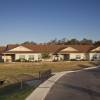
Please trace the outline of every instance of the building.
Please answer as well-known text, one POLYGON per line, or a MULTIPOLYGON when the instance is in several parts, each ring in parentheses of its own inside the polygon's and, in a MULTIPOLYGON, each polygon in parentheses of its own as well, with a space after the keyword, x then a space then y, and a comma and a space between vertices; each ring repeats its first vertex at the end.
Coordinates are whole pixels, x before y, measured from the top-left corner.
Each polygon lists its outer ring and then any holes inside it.
POLYGON ((20 62, 25 61, 32 61, 30 62, 39 61, 59 61, 64 60, 62 61, 67 61, 72 60, 70 61, 77 60, 100 60, 100 46, 96 47, 92 45, 37 45, 27 44, 24 44, 20 45, 8 45, 4 47, 0 47, 0 60, 4 62, 11 62, 22 61, 20 62), (48 54, 50 56, 46 59, 42 57, 44 53, 48 54))

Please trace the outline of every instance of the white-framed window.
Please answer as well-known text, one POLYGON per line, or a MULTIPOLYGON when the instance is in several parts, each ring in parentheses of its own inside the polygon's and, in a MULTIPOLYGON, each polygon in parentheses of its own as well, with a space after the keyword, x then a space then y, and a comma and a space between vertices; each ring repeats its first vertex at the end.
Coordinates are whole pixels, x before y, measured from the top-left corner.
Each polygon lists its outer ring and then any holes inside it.
POLYGON ((96 60, 98 58, 96 53, 94 56, 93 54, 93 60, 96 60))
POLYGON ((25 55, 19 55, 19 59, 25 59, 25 55))
POLYGON ((80 55, 76 55, 76 59, 79 60, 81 59, 81 56, 80 55))
POLYGON ((38 55, 38 60, 41 60, 41 55, 38 55))
POLYGON ((34 60, 34 55, 29 55, 29 60, 32 61, 34 60))

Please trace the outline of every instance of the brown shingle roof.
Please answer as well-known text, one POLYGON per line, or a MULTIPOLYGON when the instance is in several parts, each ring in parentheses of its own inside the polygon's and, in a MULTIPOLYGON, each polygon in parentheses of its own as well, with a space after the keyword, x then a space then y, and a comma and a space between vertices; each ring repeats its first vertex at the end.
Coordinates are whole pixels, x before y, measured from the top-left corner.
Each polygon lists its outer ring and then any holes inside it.
POLYGON ((45 52, 50 53, 56 52, 61 46, 62 45, 23 45, 26 47, 32 50, 34 51, 32 52, 38 53, 36 52, 41 52, 41 53, 45 52))
POLYGON ((84 52, 84 53, 88 52, 95 47, 92 45, 39 45, 27 44, 23 44, 20 46, 23 46, 27 48, 33 50, 31 51, 13 51, 15 52, 11 51, 7 51, 10 50, 19 46, 21 45, 7 45, 6 50, 6 52, 13 53, 45 53, 43 52, 50 53, 58 53, 63 49, 69 47, 71 47, 78 50, 78 52, 84 52))
POLYGON ((1 46, 0 49, 0 54, 4 52, 5 52, 6 47, 5 46, 1 46))
POLYGON ((100 46, 96 46, 92 48, 91 48, 90 52, 93 53, 100 53, 100 50, 98 50, 92 51, 92 50, 97 48, 100 47, 100 46))
POLYGON ((7 45, 6 49, 6 53, 9 53, 7 52, 12 53, 44 53, 42 52, 52 53, 56 51, 58 51, 56 50, 62 46, 60 45, 37 45, 27 44, 23 44, 21 45, 7 45), (19 46, 23 46, 33 51, 7 51, 12 49, 18 47, 19 46))
POLYGON ((6 51, 10 50, 17 47, 18 46, 20 45, 16 44, 8 44, 6 48, 6 51))
POLYGON ((65 45, 64 47, 60 48, 57 52, 61 53, 59 52, 64 53, 65 53, 65 51, 60 51, 68 47, 71 47, 77 50, 78 51, 66 51, 67 54, 68 53, 75 53, 80 52, 81 54, 81 52, 85 53, 90 51, 94 46, 92 45, 65 45))

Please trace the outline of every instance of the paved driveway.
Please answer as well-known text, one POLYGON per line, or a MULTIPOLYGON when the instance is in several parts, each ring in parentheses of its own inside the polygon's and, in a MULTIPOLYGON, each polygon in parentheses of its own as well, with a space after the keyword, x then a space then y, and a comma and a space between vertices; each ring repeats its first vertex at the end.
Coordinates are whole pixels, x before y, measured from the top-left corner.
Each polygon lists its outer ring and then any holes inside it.
POLYGON ((100 67, 92 69, 88 69, 81 71, 75 72, 67 74, 60 78, 56 83, 51 89, 47 96, 46 96, 45 100, 100 100, 100 67))

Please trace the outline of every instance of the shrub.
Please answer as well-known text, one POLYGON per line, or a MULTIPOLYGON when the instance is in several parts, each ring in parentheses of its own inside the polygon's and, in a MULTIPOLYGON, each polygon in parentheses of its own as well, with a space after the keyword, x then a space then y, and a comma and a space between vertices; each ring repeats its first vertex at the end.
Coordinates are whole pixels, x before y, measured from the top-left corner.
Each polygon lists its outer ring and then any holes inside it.
POLYGON ((42 53, 42 57, 43 59, 47 59, 51 57, 50 56, 48 53, 42 53))
POLYGON ((18 62, 28 62, 28 60, 24 59, 18 59, 14 61, 18 62))
POLYGON ((70 61, 78 61, 75 59, 70 59, 70 61))

